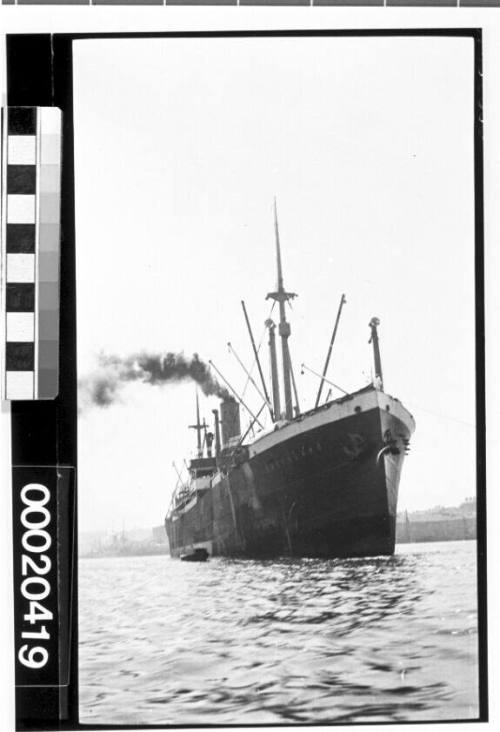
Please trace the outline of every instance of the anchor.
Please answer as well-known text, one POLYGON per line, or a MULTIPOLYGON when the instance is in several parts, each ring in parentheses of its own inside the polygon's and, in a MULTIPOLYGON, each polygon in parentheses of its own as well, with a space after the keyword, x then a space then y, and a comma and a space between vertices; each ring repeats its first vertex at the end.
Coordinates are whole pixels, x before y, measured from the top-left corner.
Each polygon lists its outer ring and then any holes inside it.
POLYGON ((377 465, 379 464, 382 457, 387 454, 395 455, 399 455, 401 451, 397 445, 397 441, 392 435, 391 431, 389 429, 385 431, 383 436, 384 440, 384 445, 378 453, 376 460, 377 465))

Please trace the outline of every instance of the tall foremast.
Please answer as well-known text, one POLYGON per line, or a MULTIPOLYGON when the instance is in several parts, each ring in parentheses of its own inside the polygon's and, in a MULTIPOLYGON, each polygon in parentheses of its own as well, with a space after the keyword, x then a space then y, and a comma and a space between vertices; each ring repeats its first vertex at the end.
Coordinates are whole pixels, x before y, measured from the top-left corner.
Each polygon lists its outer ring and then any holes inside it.
MULTIPOLYGON (((283 279, 281 255, 277 211, 276 197, 274 200, 274 222, 276 249, 277 271, 277 288, 275 292, 268 293, 266 299, 272 299, 278 302, 280 319, 278 331, 281 338, 282 352, 283 384, 285 408, 285 415, 286 419, 293 419, 293 414, 292 394, 291 363, 288 345, 288 341, 291 331, 290 325, 286 319, 285 304, 288 300, 291 300, 297 296, 295 293, 287 292, 284 287, 283 279)), ((279 389, 278 385, 273 384, 273 388, 279 389)))

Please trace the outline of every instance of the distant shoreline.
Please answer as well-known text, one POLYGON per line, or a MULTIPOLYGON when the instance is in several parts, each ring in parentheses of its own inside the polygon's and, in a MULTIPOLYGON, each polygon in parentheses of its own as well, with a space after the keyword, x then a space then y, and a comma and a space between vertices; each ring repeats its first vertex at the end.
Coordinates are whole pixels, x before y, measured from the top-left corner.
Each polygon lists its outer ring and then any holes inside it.
MULTIPOLYGON (((79 555, 79 559, 123 558, 128 557, 153 556, 171 556, 167 545, 156 551, 144 550, 136 549, 129 552, 125 551, 120 552, 104 551, 101 553, 93 552, 79 555)), ((476 536, 463 537, 435 538, 431 539, 421 538, 412 539, 412 541, 397 539, 396 546, 417 543, 435 543, 451 541, 475 541, 476 536)))
MULTIPOLYGON (((431 509, 411 512, 403 511, 398 513, 396 521, 396 544, 470 540, 476 539, 476 503, 474 498, 468 498, 456 507, 437 506, 431 509)), ((169 555, 169 546, 164 524, 148 529, 137 529, 111 534, 103 532, 83 533, 79 536, 80 558, 162 555, 169 555)))

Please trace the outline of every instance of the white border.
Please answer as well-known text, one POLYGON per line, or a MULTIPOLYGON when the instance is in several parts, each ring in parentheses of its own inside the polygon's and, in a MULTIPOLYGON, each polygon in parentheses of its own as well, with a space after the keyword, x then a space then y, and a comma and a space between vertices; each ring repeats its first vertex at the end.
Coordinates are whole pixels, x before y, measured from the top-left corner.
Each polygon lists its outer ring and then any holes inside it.
MULTIPOLYGON (((500 665, 499 645, 500 585, 495 579, 496 559, 500 554, 500 534, 497 523, 500 516, 500 350, 497 344, 500 331, 500 288, 498 284, 500 269, 500 163, 500 8, 306 8, 176 7, 120 7, 0 6, 0 26, 2 33, 39 32, 95 32, 272 29, 405 28, 481 27, 483 31, 483 98, 485 114, 485 189, 486 353, 487 448, 488 514, 488 544, 490 571, 488 601, 489 623, 489 686, 490 722, 481 727, 481 732, 499 721, 499 705, 496 690, 500 665)), ((0 676, 0 703, 4 729, 14 729, 13 671, 8 662, 13 657, 11 569, 12 565, 12 535, 10 521, 10 473, 8 465, 10 432, 9 407, 3 402, 0 429, 1 468, 0 483, 0 564, 4 590, 0 604, 4 631, 1 636, 1 649, 4 662, 0 676)), ((5 52, 2 36, 0 54, 0 84, 4 84, 5 52)), ((457 732, 477 732, 477 725, 461 724, 456 726, 457 732)), ((425 725, 426 732, 443 729, 441 725, 425 725)), ((395 725, 390 730, 410 730, 407 726, 395 725)), ((446 724, 446 732, 454 730, 455 725, 446 724)))

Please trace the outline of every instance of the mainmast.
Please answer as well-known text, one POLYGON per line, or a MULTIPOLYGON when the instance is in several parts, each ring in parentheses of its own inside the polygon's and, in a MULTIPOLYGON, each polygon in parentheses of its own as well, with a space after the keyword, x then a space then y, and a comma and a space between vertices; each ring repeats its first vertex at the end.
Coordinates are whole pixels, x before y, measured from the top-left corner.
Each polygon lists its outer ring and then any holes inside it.
MULTIPOLYGON (((279 234, 277 212, 276 199, 274 199, 274 217, 277 263, 277 291, 268 294, 266 299, 271 298, 279 303, 279 309, 280 319, 278 332, 281 338, 282 350, 283 384, 284 388, 285 414, 286 419, 293 419, 293 410, 291 384, 291 366, 288 345, 288 339, 291 333, 290 324, 286 321, 285 303, 297 296, 295 293, 289 293, 285 291, 283 280, 279 234)), ((279 414, 274 416, 279 419, 279 414)))

